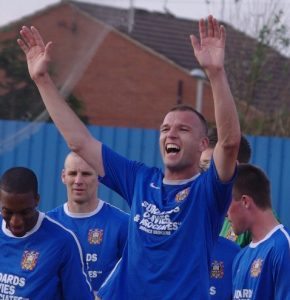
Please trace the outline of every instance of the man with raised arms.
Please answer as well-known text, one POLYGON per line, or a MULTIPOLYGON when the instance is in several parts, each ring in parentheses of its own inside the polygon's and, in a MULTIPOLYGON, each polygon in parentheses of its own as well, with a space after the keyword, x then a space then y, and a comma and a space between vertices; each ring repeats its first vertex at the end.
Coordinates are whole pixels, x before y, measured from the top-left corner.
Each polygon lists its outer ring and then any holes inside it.
POLYGON ((241 136, 237 113, 224 68, 225 38, 225 29, 210 15, 207 22, 203 18, 199 22, 200 41, 193 34, 190 38, 196 58, 205 71, 212 87, 215 111, 215 116, 219 139, 213 154, 213 162, 207 172, 200 173, 199 162, 201 153, 208 145, 206 121, 202 115, 187 105, 174 107, 165 116, 160 128, 160 149, 164 164, 164 171, 148 167, 141 163, 129 160, 121 156, 93 137, 85 126, 67 104, 58 91, 48 72, 48 65, 52 43, 45 44, 36 28, 22 27, 18 43, 26 55, 30 75, 37 86, 48 112, 65 139, 70 149, 75 152, 96 170, 102 183, 119 193, 128 203, 131 209, 129 224, 128 242, 124 249, 123 258, 100 289, 98 295, 103 300, 123 300, 149 299, 153 300, 192 299, 209 299, 209 257, 220 230, 226 212, 231 199, 232 182, 235 174, 237 155, 241 136))

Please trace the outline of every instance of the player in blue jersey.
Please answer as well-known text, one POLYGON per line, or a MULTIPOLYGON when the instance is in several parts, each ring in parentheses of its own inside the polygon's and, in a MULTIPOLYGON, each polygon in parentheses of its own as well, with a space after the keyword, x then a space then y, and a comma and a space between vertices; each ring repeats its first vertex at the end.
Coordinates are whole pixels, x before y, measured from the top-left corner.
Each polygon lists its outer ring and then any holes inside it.
POLYGON ((56 222, 37 210, 39 200, 37 179, 32 170, 22 167, 16 167, 8 170, 3 174, 0 184, 1 223, 0 236, 0 299, 63 300, 78 300, 82 299, 87 300, 94 299, 94 295, 84 268, 80 246, 75 235, 56 222))
POLYGON ((128 225, 128 214, 105 202, 97 197, 98 185, 98 177, 96 171, 75 153, 71 152, 65 159, 64 168, 62 172, 62 180, 67 189, 67 203, 47 213, 49 216, 55 219, 74 232, 79 240, 83 250, 84 260, 87 264, 88 272, 94 291, 97 292, 99 288, 121 257, 127 239, 128 225))
MULTIPOLYGON (((251 240, 250 232, 246 231, 238 236, 234 233, 231 225, 226 217, 223 224, 220 234, 222 236, 237 243, 242 248, 249 244, 251 240)), ((214 148, 218 140, 217 131, 215 127, 209 129, 208 135, 209 141, 209 145, 206 150, 202 152, 200 160, 200 165, 201 169, 206 170, 209 166, 213 154, 214 148)), ((251 157, 251 151, 252 153, 251 147, 246 137, 247 136, 242 135, 241 138, 239 150, 237 160, 240 163, 248 163, 251 157)))
MULTIPOLYGON (((232 264, 234 259, 240 248, 237 244, 230 240, 220 236, 215 244, 211 255, 210 262, 210 287, 209 289, 210 299, 215 300, 232 300, 232 264)), ((200 166, 204 172, 209 168, 215 146, 217 142, 217 133, 216 128, 211 128, 208 133, 209 145, 207 149, 202 152, 200 160, 200 166)), ((242 135, 239 151, 238 158, 241 157, 245 150, 243 150, 246 139, 242 135)))
POLYGON ((232 300, 232 267, 233 261, 235 257, 240 250, 240 248, 237 244, 232 241, 220 236, 215 244, 211 257, 210 280, 210 290, 209 288, 210 299, 215 300, 232 300))
POLYGON ((164 171, 157 168, 150 168, 141 163, 130 161, 110 149, 94 138, 61 96, 48 73, 48 66, 52 42, 44 44, 43 39, 35 28, 22 27, 18 43, 26 55, 30 75, 37 86, 48 111, 71 149, 84 159, 96 170, 100 177, 101 182, 117 192, 127 201, 131 209, 129 224, 128 239, 122 258, 114 270, 99 290, 98 295, 102 300, 134 300, 138 299, 159 300, 186 299, 209 299, 209 259, 214 243, 217 239, 226 212, 231 199, 232 183, 236 168, 236 162, 240 139, 240 130, 236 109, 228 83, 224 67, 225 41, 225 29, 210 15, 207 22, 203 19, 199 21, 200 41, 192 34, 191 41, 196 58, 205 71, 211 84, 214 99, 215 115, 219 139, 213 154, 213 162, 209 170, 200 174, 199 163, 201 152, 208 146, 207 125, 203 116, 189 106, 183 105, 175 107, 167 113, 160 128, 160 149, 164 164, 164 171))
POLYGON ((249 164, 242 164, 238 166, 238 173, 234 184, 233 193, 233 198, 228 213, 228 217, 236 234, 249 230, 252 236, 252 242, 238 253, 233 264, 233 299, 238 300, 244 299, 261 300, 290 300, 290 286, 289 282, 290 274, 290 240, 289 231, 281 224, 277 220, 272 210, 271 203, 271 198, 270 183, 267 177, 261 169, 249 164))

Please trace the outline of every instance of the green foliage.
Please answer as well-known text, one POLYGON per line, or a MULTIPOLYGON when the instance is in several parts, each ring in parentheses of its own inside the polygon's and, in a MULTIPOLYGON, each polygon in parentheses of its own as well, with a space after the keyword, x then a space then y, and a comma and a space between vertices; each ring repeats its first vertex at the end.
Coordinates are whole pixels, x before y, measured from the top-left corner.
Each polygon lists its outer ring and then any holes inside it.
MULTIPOLYGON (((0 82, 0 103, 1 107, 0 114, 0 119, 15 120, 22 120, 33 121, 38 117, 45 108, 38 91, 34 83, 31 79, 28 72, 26 60, 22 51, 14 39, 0 43, 0 70, 3 75, 3 77, 0 82)), ((84 109, 83 105, 77 98, 72 95, 68 96, 68 102, 72 108, 80 117, 84 122, 88 121, 86 116, 83 115, 84 109)))
MULTIPOLYGON (((249 117, 250 111, 250 107, 253 103, 257 89, 262 80, 265 85, 270 83, 272 79, 272 74, 264 72, 265 66, 269 61, 270 46, 280 51, 289 49, 290 41, 288 33, 288 28, 282 23, 283 11, 282 9, 277 12, 273 12, 268 23, 263 25, 258 34, 256 47, 251 59, 250 70, 246 86, 245 96, 247 107, 240 114, 241 127, 244 133, 263 135, 267 135, 290 136, 290 109, 286 106, 280 107, 279 106, 275 112, 267 113, 253 117, 249 117)), ((281 69, 280 76, 286 76, 289 72, 289 66, 285 65, 283 69, 281 69)), ((283 103, 283 99, 278 99, 282 101, 283 103)))
POLYGON ((282 23, 284 13, 282 9, 279 10, 272 15, 271 16, 267 23, 263 25, 259 33, 258 39, 259 43, 266 46, 270 46, 275 48, 278 50, 284 49, 289 47, 290 41, 289 37, 288 36, 288 30, 285 24, 282 23))

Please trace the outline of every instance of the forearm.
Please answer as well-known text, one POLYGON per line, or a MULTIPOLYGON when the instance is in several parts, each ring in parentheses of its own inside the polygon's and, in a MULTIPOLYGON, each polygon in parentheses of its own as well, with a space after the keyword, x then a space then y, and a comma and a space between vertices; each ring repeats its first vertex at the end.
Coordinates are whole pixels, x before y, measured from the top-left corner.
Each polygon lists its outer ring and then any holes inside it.
POLYGON ((69 106, 61 95, 57 88, 53 82, 49 74, 46 74, 34 81, 39 91, 46 108, 48 112, 55 124, 58 128, 66 141, 70 149, 75 150, 83 143, 83 139, 88 135, 87 130, 85 126, 79 119, 69 106))
POLYGON ((62 135, 71 151, 74 151, 89 163, 92 167, 96 169, 99 175, 103 176, 104 174, 101 151, 101 143, 92 136, 87 128, 70 107, 60 93, 48 73, 34 80, 39 91, 46 108, 50 116, 62 135))
POLYGON ((238 148, 240 140, 240 129, 239 120, 235 104, 229 85, 225 71, 222 69, 209 79, 211 84, 213 96, 215 112, 215 118, 219 141, 220 144, 224 145, 224 147, 231 147, 238 148))
POLYGON ((225 71, 222 69, 211 77, 209 76, 211 84, 213 95, 215 111, 215 117, 218 136, 218 141, 213 154, 220 179, 224 181, 230 180, 233 174, 235 168, 241 136, 239 120, 234 100, 230 89, 225 71))
POLYGON ((32 26, 29 28, 24 25, 20 31, 21 39, 16 40, 26 56, 29 73, 32 79, 35 83, 39 91, 47 110, 55 124, 57 126, 67 143, 68 147, 79 155, 85 160, 102 176, 104 175, 102 159, 102 144, 92 136, 89 131, 70 107, 60 93, 51 79, 48 73, 48 64, 50 61, 50 54, 52 45, 52 41, 44 44, 43 39, 36 28, 32 26))

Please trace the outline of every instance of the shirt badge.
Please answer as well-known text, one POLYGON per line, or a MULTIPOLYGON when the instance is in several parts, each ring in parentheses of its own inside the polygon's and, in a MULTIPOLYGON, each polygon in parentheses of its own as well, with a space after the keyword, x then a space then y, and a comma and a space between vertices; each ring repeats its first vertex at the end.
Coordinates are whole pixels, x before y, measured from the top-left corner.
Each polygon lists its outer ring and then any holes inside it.
POLYGON ((101 244, 103 239, 103 230, 101 229, 91 229, 90 231, 89 229, 88 238, 88 242, 91 244, 101 244))
POLYGON ((180 202, 184 200, 188 195, 190 190, 189 186, 188 188, 185 189, 176 194, 175 199, 176 202, 180 202))
POLYGON ((232 227, 230 227, 226 235, 226 238, 234 242, 236 241, 238 236, 235 234, 232 227))
POLYGON ((224 265, 223 261, 213 261, 211 264, 211 278, 219 279, 223 278, 224 274, 224 265))
POLYGON ((263 260, 259 258, 257 259, 252 263, 250 271, 251 273, 251 277, 258 277, 261 272, 263 261, 263 260))
POLYGON ((21 265, 22 269, 24 270, 33 271, 37 263, 39 255, 39 252, 33 251, 24 251, 22 258, 21 265))

